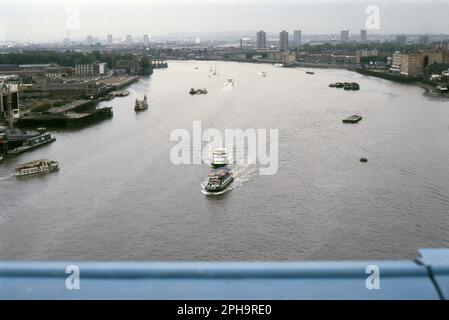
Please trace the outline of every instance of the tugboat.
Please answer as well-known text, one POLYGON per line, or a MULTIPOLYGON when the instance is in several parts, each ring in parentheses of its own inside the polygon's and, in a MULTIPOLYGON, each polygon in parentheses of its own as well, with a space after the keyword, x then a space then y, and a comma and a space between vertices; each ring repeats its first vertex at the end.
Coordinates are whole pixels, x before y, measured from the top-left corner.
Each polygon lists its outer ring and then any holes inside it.
POLYGON ((148 109, 148 106, 147 99, 146 95, 145 95, 143 100, 140 100, 136 99, 134 110, 137 111, 142 111, 148 109))
POLYGON ((42 173, 47 173, 55 171, 59 169, 59 162, 52 160, 44 159, 40 159, 42 160, 29 161, 31 162, 24 163, 16 167, 15 171, 15 175, 19 177, 22 176, 37 174, 42 173))
POLYGON ((215 168, 223 167, 229 164, 229 161, 226 148, 215 148, 213 152, 211 158, 211 166, 215 168))
POLYGON ((231 172, 228 168, 227 170, 221 170, 209 174, 209 178, 207 183, 205 187, 204 186, 205 191, 212 194, 217 193, 226 189, 234 180, 234 179, 231 172))

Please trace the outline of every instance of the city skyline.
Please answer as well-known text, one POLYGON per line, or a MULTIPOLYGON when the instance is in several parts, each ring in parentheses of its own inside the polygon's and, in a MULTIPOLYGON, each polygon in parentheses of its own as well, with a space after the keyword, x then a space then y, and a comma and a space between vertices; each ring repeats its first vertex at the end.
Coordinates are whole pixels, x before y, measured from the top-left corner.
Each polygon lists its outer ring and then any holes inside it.
POLYGON ((141 36, 147 33, 150 37, 158 37, 174 33, 227 32, 236 32, 240 30, 263 30, 270 34, 284 30, 291 32, 300 28, 306 34, 338 34, 340 30, 350 30, 353 35, 366 28, 370 34, 449 34, 449 23, 445 17, 449 16, 448 0, 423 1, 408 1, 405 7, 403 1, 369 1, 345 0, 336 2, 321 0, 313 2, 308 0, 286 1, 263 1, 263 5, 256 5, 254 0, 226 1, 195 0, 178 0, 167 3, 159 0, 144 2, 140 0, 122 1, 115 0, 109 1, 60 1, 48 0, 44 1, 4 0, 7 8, 0 13, 0 41, 12 40, 22 42, 54 41, 66 38, 75 39, 84 39, 88 35, 106 38, 108 34, 141 36), (367 29, 366 22, 371 13, 367 9, 371 4, 379 8, 379 25, 367 29), (42 24, 42 16, 47 18, 42 24), (233 19, 228 19, 231 14, 233 19))

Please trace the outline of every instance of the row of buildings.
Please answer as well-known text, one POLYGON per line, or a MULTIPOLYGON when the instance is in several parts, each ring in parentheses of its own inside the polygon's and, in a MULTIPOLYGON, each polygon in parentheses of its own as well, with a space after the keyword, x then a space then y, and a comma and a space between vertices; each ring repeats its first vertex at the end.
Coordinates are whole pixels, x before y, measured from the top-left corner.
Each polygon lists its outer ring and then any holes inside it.
MULTIPOLYGON (((279 39, 278 48, 282 51, 286 51, 290 49, 290 48, 299 49, 301 45, 302 41, 301 37, 302 37, 302 30, 295 30, 293 33, 293 38, 291 39, 289 38, 289 34, 285 29, 279 33, 279 39), (293 43, 289 43, 292 39, 293 43)), ((267 49, 267 33, 261 29, 256 35, 256 50, 262 50, 267 49)), ((342 30, 340 34, 340 42, 344 43, 349 42, 350 38, 350 30, 342 30)), ((367 42, 367 30, 360 30, 360 35, 359 40, 363 42, 367 42)))
MULTIPOLYGON (((261 30, 256 34, 256 50, 263 50, 268 49, 267 42, 267 34, 265 31, 261 30)), ((289 41, 289 33, 284 30, 279 33, 279 50, 284 51, 285 51, 289 50, 290 46, 289 41)), ((302 34, 301 30, 295 30, 293 34, 293 42, 292 47, 297 48, 299 48, 301 44, 301 34, 302 34)))
MULTIPOLYGON (((133 46, 137 43, 143 44, 146 48, 150 46, 150 38, 148 34, 144 34, 142 38, 137 41, 135 41, 135 40, 131 34, 125 35, 127 36, 123 39, 119 39, 118 43, 115 39, 114 39, 112 34, 108 34, 107 37, 106 43, 108 46, 112 46, 116 43, 124 44, 129 47, 133 46)), ((99 41, 92 36, 93 35, 88 35, 86 38, 86 44, 87 46, 91 46, 95 45, 99 41)), ((67 41, 71 41, 68 38, 67 41)))
POLYGON ((415 52, 403 52, 397 51, 393 53, 390 70, 392 73, 412 77, 421 75, 426 67, 433 64, 449 64, 449 42, 435 42, 430 49, 422 49, 415 52))

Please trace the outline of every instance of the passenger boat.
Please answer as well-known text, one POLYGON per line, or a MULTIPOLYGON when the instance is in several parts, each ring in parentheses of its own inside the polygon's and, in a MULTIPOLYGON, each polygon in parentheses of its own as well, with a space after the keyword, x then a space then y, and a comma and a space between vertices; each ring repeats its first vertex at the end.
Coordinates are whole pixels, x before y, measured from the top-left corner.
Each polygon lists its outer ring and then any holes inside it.
POLYGON ((23 176, 36 174, 43 173, 47 173, 55 171, 59 169, 59 162, 52 160, 44 159, 40 159, 42 160, 29 161, 31 162, 24 163, 16 167, 15 171, 15 175, 18 176, 23 176))
POLYGON ((145 95, 143 100, 140 100, 136 99, 134 110, 137 111, 142 111, 148 109, 148 104, 146 95, 145 95))
POLYGON ((217 168, 225 166, 229 164, 229 162, 228 153, 226 148, 217 148, 213 150, 211 158, 211 165, 212 167, 217 168))
POLYGON ((208 177, 208 181, 204 188, 206 192, 212 193, 217 193, 226 189, 234 180, 232 173, 230 170, 221 170, 216 172, 210 173, 208 177))
POLYGON ((362 120, 362 117, 357 115, 353 115, 347 118, 342 120, 344 124, 345 123, 353 123, 351 124, 357 123, 362 120))
POLYGON ((189 92, 190 95, 201 94, 207 94, 208 92, 205 88, 201 89, 197 89, 191 88, 191 90, 189 92))

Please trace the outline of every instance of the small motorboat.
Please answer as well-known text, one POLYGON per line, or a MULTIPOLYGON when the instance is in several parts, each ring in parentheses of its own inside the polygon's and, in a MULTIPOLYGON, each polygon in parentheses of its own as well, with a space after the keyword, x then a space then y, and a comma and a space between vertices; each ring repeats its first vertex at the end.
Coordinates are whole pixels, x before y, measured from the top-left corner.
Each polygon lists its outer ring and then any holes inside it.
POLYGON ((36 160, 24 163, 16 167, 15 171, 15 175, 19 177, 24 176, 43 173, 47 173, 55 171, 59 169, 60 167, 59 162, 52 160, 44 159, 40 159, 42 160, 36 160))
POLYGON ((306 74, 313 75, 316 73, 310 71, 306 71, 306 74))

